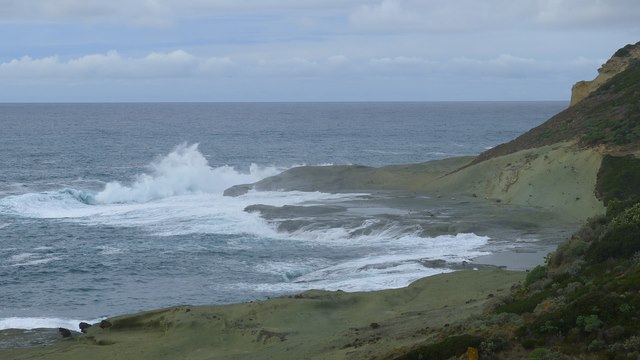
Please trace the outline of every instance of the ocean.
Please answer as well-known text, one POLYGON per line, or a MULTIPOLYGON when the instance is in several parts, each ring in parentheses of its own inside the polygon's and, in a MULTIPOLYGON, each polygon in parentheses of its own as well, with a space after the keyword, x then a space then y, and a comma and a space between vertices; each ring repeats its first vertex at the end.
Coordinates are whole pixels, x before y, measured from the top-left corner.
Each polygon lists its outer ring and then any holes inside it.
POLYGON ((517 136, 567 107, 567 102, 426 102, 422 103, 188 103, 128 104, 0 104, 0 330, 64 327, 76 329, 79 321, 93 321, 109 316, 181 304, 217 304, 258 300, 313 289, 364 291, 402 287, 419 278, 451 270, 475 258, 509 249, 552 245, 560 240, 525 226, 488 222, 476 216, 483 210, 450 202, 445 204, 425 194, 285 192, 251 192, 238 197, 223 197, 222 192, 230 186, 254 182, 295 166, 353 164, 372 166, 421 162, 455 156, 474 155, 517 136), (257 203, 291 211, 267 217, 243 209, 257 203))

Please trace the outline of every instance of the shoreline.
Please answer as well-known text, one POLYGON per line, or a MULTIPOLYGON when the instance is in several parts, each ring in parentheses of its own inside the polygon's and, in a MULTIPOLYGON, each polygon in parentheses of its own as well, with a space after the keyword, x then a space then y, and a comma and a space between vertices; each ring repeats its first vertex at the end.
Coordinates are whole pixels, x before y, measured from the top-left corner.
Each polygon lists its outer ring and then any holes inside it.
MULTIPOLYGON (((377 203, 389 208, 405 210, 407 221, 428 221, 423 235, 430 236, 467 232, 504 238, 530 232, 541 235, 542 245, 509 249, 473 258, 472 263, 460 266, 448 264, 452 272, 424 277, 403 288, 363 292, 309 290, 297 295, 287 295, 267 300, 238 304, 199 306, 180 306, 108 318, 111 327, 92 326, 87 333, 60 341, 60 335, 45 329, 31 333, 42 345, 0 351, 0 355, 18 359, 35 359, 44 356, 51 359, 112 358, 115 352, 122 358, 173 359, 191 349, 197 349, 188 358, 273 358, 283 354, 297 358, 310 354, 312 358, 338 357, 359 359, 392 352, 399 347, 406 349, 430 339, 428 335, 474 315, 482 315, 486 303, 498 295, 507 295, 511 287, 524 279, 526 270, 543 263, 545 256, 564 240, 563 234, 588 215, 601 210, 593 200, 585 198, 589 206, 585 209, 577 197, 570 202, 552 195, 574 188, 576 179, 590 178, 600 158, 595 154, 577 152, 568 145, 527 152, 469 167, 473 157, 452 158, 419 164, 395 165, 378 168, 355 166, 309 167, 294 168, 251 185, 239 185, 225 191, 226 196, 238 196, 248 189, 341 192, 347 189, 358 189, 375 194, 373 202, 342 204, 363 208, 377 203), (531 161, 546 162, 534 168, 561 167, 568 159, 585 159, 587 166, 584 171, 555 171, 556 177, 533 169, 531 161), (426 213, 434 209, 449 209, 453 206, 457 211, 457 222, 431 223, 426 213), (525 193, 547 189, 554 192, 534 201, 520 202, 525 185, 525 193), (499 180, 508 182, 507 188, 495 188, 489 180, 495 178, 497 172, 499 180), (201 332, 217 334, 214 339, 202 337, 201 332), (430 325, 425 326, 423 317, 428 312, 430 325)), ((261 217, 269 218, 269 211, 284 211, 285 207, 261 207, 261 217)), ((579 190, 582 195, 592 184, 585 180, 579 190)), ((17 342, 23 340, 14 332, 17 342)))
POLYGON ((55 341, 50 345, 0 351, 0 356, 15 359, 36 359, 46 355, 47 359, 108 359, 117 356, 123 358, 158 359, 186 358, 199 359, 214 358, 245 359, 275 358, 284 354, 288 357, 299 358, 313 354, 310 358, 366 358, 392 352, 399 347, 406 348, 425 341, 432 334, 474 315, 480 315, 488 304, 501 295, 507 295, 511 287, 524 279, 525 273, 495 269, 465 270, 431 276, 416 281, 404 288, 367 292, 320 291, 312 290, 296 295, 284 296, 263 301, 238 304, 206 306, 181 306, 109 318, 110 327, 91 326, 85 334, 55 341))
MULTIPOLYGON (((372 302, 390 292, 404 293, 413 291, 417 284, 437 283, 445 291, 452 292, 445 296, 435 296, 442 306, 429 310, 433 316, 440 316, 444 313, 451 315, 450 309, 457 308, 456 315, 461 314, 460 321, 465 317, 482 313, 482 305, 489 298, 477 299, 478 295, 472 295, 463 288, 477 286, 491 288, 494 294, 505 289, 496 286, 495 278, 503 278, 496 283, 505 284, 515 279, 512 284, 522 280, 526 270, 543 263, 545 256, 564 240, 562 233, 570 233, 575 221, 566 217, 555 219, 553 212, 548 209, 499 202, 462 193, 412 190, 408 182, 424 176, 431 181, 437 181, 457 167, 471 160, 471 157, 440 160, 421 164, 395 165, 380 169, 359 167, 323 167, 318 170, 331 173, 336 170, 351 173, 355 185, 362 185, 362 171, 376 173, 375 179, 385 179, 385 186, 379 189, 363 188, 356 192, 364 191, 373 194, 374 203, 393 209, 403 209, 409 218, 422 217, 432 209, 457 207, 459 219, 441 228, 436 223, 424 233, 428 236, 437 236, 442 234, 471 232, 491 237, 497 234, 502 237, 509 237, 515 232, 539 231, 544 232, 542 245, 532 247, 508 249, 472 258, 472 262, 465 264, 446 264, 450 272, 424 277, 403 288, 361 292, 353 292, 310 290, 299 295, 286 295, 268 300, 237 304, 188 306, 191 308, 205 308, 217 314, 219 308, 250 308, 257 304, 279 303, 285 299, 296 299, 307 294, 324 294, 323 296, 353 297, 371 299, 358 301, 372 302), (465 297, 477 305, 474 311, 467 312, 466 307, 455 303, 465 297), (492 273, 492 279, 474 277, 473 273, 480 274, 492 273), (400 185, 394 182, 402 178, 400 185), (554 237, 550 245, 548 237, 554 237), (422 199, 431 199, 426 204, 422 199), (403 177, 407 172, 413 175, 403 177)), ((7 355, 19 359, 39 358, 43 351, 62 352, 78 352, 78 358, 90 356, 125 340, 113 340, 102 330, 94 330, 88 334, 62 340, 56 329, 39 329, 30 332, 3 330, 0 334, 9 334, 14 337, 15 348, 0 350, 0 357, 7 355)), ((127 334, 140 338, 141 343, 125 345, 148 349, 153 346, 163 346, 163 342, 157 342, 149 333, 155 333, 145 325, 140 329, 126 329, 127 334)), ((279 331, 254 329, 251 341, 244 332, 242 338, 250 344, 261 342, 269 348, 279 349, 276 342, 271 341, 272 336, 278 338, 279 331)), ((222 352, 217 356, 235 358, 256 358, 254 353, 250 356, 236 353, 224 343, 216 343, 222 352)), ((109 319, 133 319, 151 313, 171 311, 185 306, 175 306, 167 309, 116 316, 109 319)), ((310 335, 314 340, 306 339, 298 346, 315 341, 326 341, 328 333, 319 334, 312 331, 310 335)), ((312 317, 323 312, 314 306, 302 309, 300 313, 312 317)), ((342 205, 366 208, 371 203, 347 204, 342 205)), ((282 211, 279 207, 267 208, 265 212, 282 211)), ((206 311, 200 315, 208 320, 212 315, 206 311)), ((317 354, 323 353, 326 349, 307 350, 317 354)), ((300 329, 291 329, 285 333, 300 333, 300 329)), ((395 339, 396 343, 410 346, 410 342, 404 343, 395 339)), ((372 345, 376 353, 384 350, 372 345)), ((305 172, 310 168, 301 168, 297 171, 305 172)), ((357 348, 370 346, 358 343, 357 348)), ((262 347, 253 349, 262 353, 262 347)), ((177 334, 186 329, 176 329, 177 334)), ((366 323, 358 328, 366 329, 366 323)), ((155 354, 152 358, 164 358, 155 354)), ((362 338, 353 336, 353 341, 362 338)), ((309 173, 302 177, 308 179, 309 173)), ((340 352, 340 357, 347 354, 340 352)), ((445 324, 440 324, 440 330, 445 324)), ((243 343, 243 348, 249 345, 243 343)))

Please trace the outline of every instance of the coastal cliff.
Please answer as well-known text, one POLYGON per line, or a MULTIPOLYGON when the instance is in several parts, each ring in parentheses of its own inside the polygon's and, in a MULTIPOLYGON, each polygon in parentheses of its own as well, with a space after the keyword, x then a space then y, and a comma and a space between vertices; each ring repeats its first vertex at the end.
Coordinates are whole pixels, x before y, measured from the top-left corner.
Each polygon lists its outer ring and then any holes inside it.
POLYGON ((612 58, 607 61, 598 71, 597 77, 590 81, 579 81, 572 87, 570 107, 581 101, 596 90, 602 85, 614 76, 625 70, 631 62, 640 59, 640 42, 633 45, 628 45, 622 48, 615 53, 612 58))

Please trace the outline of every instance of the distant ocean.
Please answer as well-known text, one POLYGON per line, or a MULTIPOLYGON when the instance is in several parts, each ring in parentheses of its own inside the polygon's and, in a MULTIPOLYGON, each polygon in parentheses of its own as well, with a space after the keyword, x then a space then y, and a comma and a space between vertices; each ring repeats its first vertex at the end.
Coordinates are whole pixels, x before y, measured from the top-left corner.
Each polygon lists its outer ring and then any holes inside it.
POLYGON ((298 165, 358 164, 372 166, 421 162, 455 156, 476 154, 515 137, 541 123, 567 106, 566 102, 427 102, 423 103, 292 103, 96 104, 0 104, 0 330, 11 328, 62 327, 77 328, 77 322, 179 304, 208 304, 247 301, 312 289, 373 290, 405 286, 417 278, 451 270, 433 265, 440 260, 455 264, 511 246, 520 239, 494 239, 467 231, 429 237, 423 227, 402 220, 403 212, 390 208, 354 205, 313 219, 313 224, 286 231, 281 225, 287 221, 305 221, 305 217, 266 220, 242 209, 252 204, 334 207, 371 201, 373 194, 339 194, 291 192, 253 192, 234 198, 221 196, 224 190, 233 185, 253 182, 298 165))

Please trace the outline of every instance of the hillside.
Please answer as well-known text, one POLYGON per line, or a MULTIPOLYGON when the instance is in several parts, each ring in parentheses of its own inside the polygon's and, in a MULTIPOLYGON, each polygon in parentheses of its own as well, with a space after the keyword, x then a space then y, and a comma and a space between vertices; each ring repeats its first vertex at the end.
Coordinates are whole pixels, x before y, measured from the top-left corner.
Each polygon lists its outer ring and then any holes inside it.
POLYGON ((611 202, 606 214, 592 219, 548 257, 546 263, 530 271, 522 284, 512 288, 510 295, 496 298, 487 308, 485 314, 468 319, 440 332, 437 341, 430 341, 388 355, 385 359, 447 359, 466 358, 468 346, 476 349, 480 359, 562 360, 567 359, 640 359, 640 327, 639 323, 640 297, 640 201, 611 202))
MULTIPOLYGON (((524 150, 553 144, 561 142, 574 141, 582 148, 601 146, 607 147, 607 151, 621 153, 637 153, 640 148, 640 41, 634 45, 627 45, 616 52, 613 56, 601 69, 601 74, 593 81, 589 83, 589 90, 583 97, 574 95, 575 104, 550 119, 538 127, 534 128, 510 142, 495 147, 479 155, 472 164, 476 164, 486 160, 524 150)), ((584 81, 577 84, 586 84, 584 81)))

